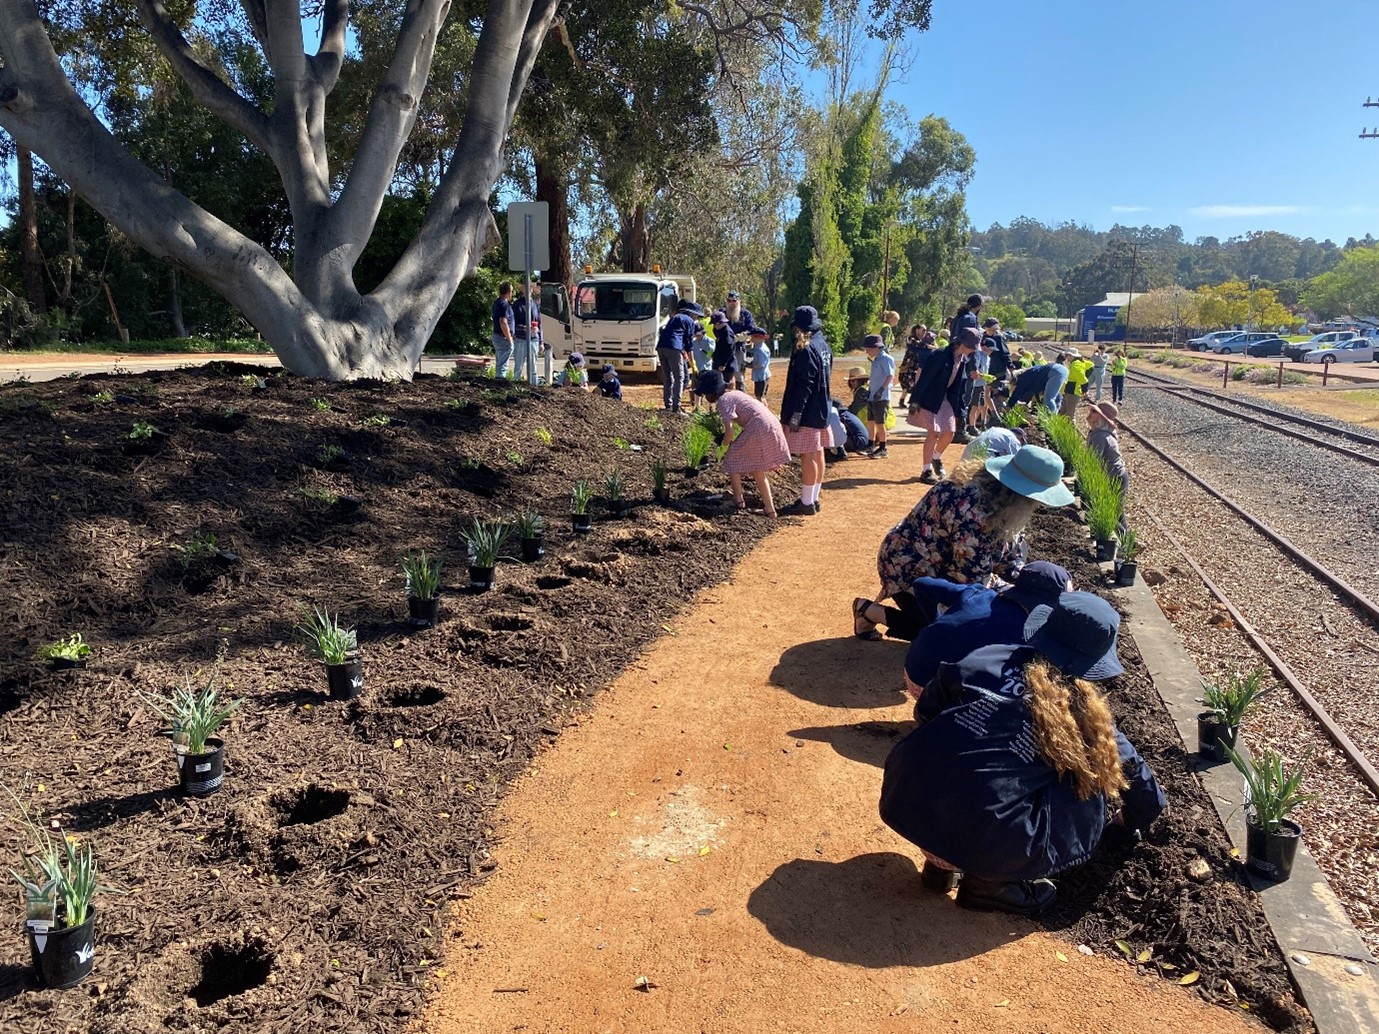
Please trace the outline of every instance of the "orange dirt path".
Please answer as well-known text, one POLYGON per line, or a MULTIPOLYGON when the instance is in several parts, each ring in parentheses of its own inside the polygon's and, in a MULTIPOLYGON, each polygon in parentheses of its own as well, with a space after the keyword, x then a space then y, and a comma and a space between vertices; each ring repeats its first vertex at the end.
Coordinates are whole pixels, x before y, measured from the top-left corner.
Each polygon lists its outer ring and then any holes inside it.
POLYGON ((1189 992, 1105 958, 1089 957, 1020 919, 967 912, 918 885, 915 849, 883 826, 876 813, 882 762, 909 710, 900 691, 903 644, 862 642, 850 637, 849 601, 876 590, 875 549, 885 529, 918 498, 919 441, 909 434, 895 440, 889 461, 852 460, 831 470, 820 515, 780 528, 741 563, 727 583, 704 593, 668 624, 670 628, 512 788, 498 818, 497 872, 454 915, 446 957, 437 966, 438 992, 423 1027, 430 1034, 657 1032, 861 1031, 1058 1032, 1259 1032, 1252 1020, 1206 1005, 1189 992))

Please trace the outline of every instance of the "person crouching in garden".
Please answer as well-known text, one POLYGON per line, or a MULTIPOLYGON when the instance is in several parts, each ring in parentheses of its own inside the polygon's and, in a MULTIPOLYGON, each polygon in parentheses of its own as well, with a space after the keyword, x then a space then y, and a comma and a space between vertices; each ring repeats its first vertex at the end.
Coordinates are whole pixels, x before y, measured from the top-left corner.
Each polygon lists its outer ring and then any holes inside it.
POLYGON ((794 340, 782 399, 781 420, 786 426, 786 437, 791 454, 801 457, 801 500, 780 512, 791 515, 806 515, 819 513, 819 500, 825 467, 824 450, 833 444, 829 426, 828 368, 813 341, 821 327, 816 310, 808 305, 796 309, 792 325, 794 340))
POLYGON ((1130 484, 1130 475, 1121 452, 1116 434, 1119 412, 1118 408, 1113 402, 1090 403, 1087 410, 1088 433, 1086 437, 1087 444, 1102 462, 1109 474, 1120 483, 1122 514, 1118 528, 1123 532, 1126 526, 1124 516, 1130 484))
POLYGON ((714 370, 699 375, 696 391, 716 407, 725 431, 725 451, 722 462, 723 469, 730 477, 734 501, 738 510, 746 510, 742 482, 743 474, 750 474, 755 482, 767 517, 777 517, 768 475, 790 463, 790 451, 780 423, 763 403, 741 391, 728 389, 723 375, 714 370))
POLYGON ((963 411, 964 394, 967 390, 973 365, 971 358, 976 351, 981 339, 980 331, 972 326, 963 329, 957 342, 931 352, 926 356, 910 398, 910 409, 907 422, 926 431, 923 447, 924 469, 920 480, 932 484, 944 475, 941 453, 954 440, 963 411))
POLYGON ((957 905, 970 909, 1032 915, 1044 910, 1057 896, 1050 877, 1088 861, 1111 823, 1138 834, 1148 828, 1166 806, 1166 798, 1149 766, 1117 729, 1105 699, 1094 683, 1123 673, 1116 651, 1119 616, 1110 604, 1091 593, 1063 593, 1054 605, 1035 606, 1024 625, 1024 644, 985 646, 955 664, 944 664, 922 691, 915 709, 919 727, 894 747, 886 762, 880 804, 882 820, 926 855, 921 883, 940 893, 958 886, 957 905))
POLYGON ((877 553, 882 598, 895 603, 890 608, 860 596, 853 601, 854 634, 860 639, 881 639, 877 626, 884 625, 890 638, 910 640, 935 617, 934 608, 921 605, 911 590, 917 578, 935 577, 962 584, 978 584, 1009 569, 1015 544, 1038 505, 1066 506, 1075 499, 1061 479, 1065 468, 1060 457, 1050 450, 1027 445, 1011 455, 972 460, 959 464, 949 478, 927 493, 907 516, 887 533, 877 553))

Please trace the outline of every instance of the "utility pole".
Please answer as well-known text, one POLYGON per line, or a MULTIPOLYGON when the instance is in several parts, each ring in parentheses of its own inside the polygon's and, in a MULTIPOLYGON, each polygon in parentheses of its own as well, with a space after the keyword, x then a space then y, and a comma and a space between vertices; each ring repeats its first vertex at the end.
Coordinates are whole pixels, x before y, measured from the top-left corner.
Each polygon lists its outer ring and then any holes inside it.
POLYGON ((1129 290, 1126 309, 1125 328, 1125 340, 1128 346, 1131 329, 1130 317, 1132 312, 1134 279, 1136 268, 1138 251, 1141 246, 1137 243, 1131 245, 1131 252, 1132 256, 1129 281, 1129 290))
MULTIPOLYGON (((1359 135, 1360 139, 1379 139, 1379 126, 1371 130, 1366 130, 1363 126, 1359 135)), ((1361 107, 1368 108, 1379 108, 1379 102, 1368 97, 1361 107)))
POLYGON ((1257 275, 1251 274, 1248 279, 1248 313, 1249 317, 1246 330, 1255 330, 1254 321, 1254 304, 1253 299, 1254 293, 1258 279, 1257 275))
POLYGON ((888 221, 885 233, 885 251, 883 269, 883 276, 880 319, 884 323, 885 313, 888 307, 889 277, 890 250, 891 244, 891 227, 888 221))

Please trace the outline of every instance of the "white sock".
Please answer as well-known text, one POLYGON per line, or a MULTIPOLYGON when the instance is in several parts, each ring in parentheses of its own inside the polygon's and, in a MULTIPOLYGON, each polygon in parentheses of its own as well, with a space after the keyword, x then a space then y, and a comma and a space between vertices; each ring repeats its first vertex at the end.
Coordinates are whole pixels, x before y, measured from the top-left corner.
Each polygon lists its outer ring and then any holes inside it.
POLYGON ((820 496, 821 484, 815 484, 802 487, 802 498, 805 503, 811 505, 817 502, 820 496))

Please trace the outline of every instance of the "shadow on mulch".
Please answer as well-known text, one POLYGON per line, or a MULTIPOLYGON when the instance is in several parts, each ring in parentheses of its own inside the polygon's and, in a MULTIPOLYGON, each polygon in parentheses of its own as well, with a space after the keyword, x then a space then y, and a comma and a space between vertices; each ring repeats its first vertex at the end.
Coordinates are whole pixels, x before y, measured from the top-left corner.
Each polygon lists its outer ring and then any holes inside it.
POLYGON ((914 722, 869 721, 850 725, 809 727, 790 731, 786 735, 790 737, 829 744, 838 754, 846 758, 879 768, 883 768, 886 758, 896 742, 915 728, 914 722))
POLYGON ((954 907, 950 898, 922 889, 916 864, 907 856, 892 852, 877 852, 837 862, 813 859, 796 859, 778 866, 748 897, 747 909, 778 941, 818 958, 873 969, 897 966, 930 967, 981 955, 1014 939, 1009 919, 971 914, 964 917, 961 943, 933 935, 936 922, 950 921, 954 907))
MULTIPOLYGON (((903 662, 909 644, 898 640, 868 641, 847 636, 801 643, 786 650, 771 672, 769 682, 806 701, 828 707, 858 708, 895 706, 901 699, 903 662)), ((851 617, 840 617, 840 621, 850 623, 851 617)))
POLYGON ((146 813, 165 810, 160 805, 175 803, 180 797, 172 787, 167 789, 146 791, 119 796, 100 797, 85 801, 65 809, 64 828, 74 832, 88 832, 104 828, 116 822, 146 813))
POLYGON ((28 991, 38 987, 32 967, 27 965, 22 966, 0 963, 0 1002, 5 1002, 16 998, 28 991))

